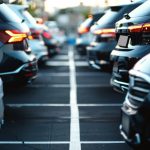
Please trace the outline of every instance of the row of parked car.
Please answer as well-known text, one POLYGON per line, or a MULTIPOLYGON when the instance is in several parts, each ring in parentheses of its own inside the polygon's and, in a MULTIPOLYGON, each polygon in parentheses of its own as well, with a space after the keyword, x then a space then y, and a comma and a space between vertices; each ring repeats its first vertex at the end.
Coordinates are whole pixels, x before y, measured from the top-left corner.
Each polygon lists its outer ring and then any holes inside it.
MULTIPOLYGON (((17 85, 18 86, 22 86, 32 82, 37 76, 39 65, 43 64, 53 55, 57 53, 60 49, 64 41, 60 41, 58 37, 53 33, 50 27, 45 24, 38 24, 36 20, 28 11, 28 7, 23 5, 19 5, 11 4, 0 3, 0 124, 3 124, 4 113, 3 94, 3 85, 8 87, 8 85, 11 86, 17 85)), ((51 24, 51 21, 47 21, 47 25, 51 24)), ((58 27, 57 30, 58 32, 58 27)))
POLYGON ((89 18, 83 23, 79 26, 78 31, 78 37, 76 41, 76 48, 81 55, 86 54, 88 62, 90 66, 99 70, 112 73, 112 76, 110 82, 112 86, 116 91, 121 92, 126 94, 125 100, 121 109, 121 117, 120 132, 123 137, 127 143, 135 149, 142 149, 150 143, 150 77, 150 69, 149 65, 150 55, 150 10, 149 8, 150 4, 150 0, 145 1, 137 1, 130 3, 132 4, 117 6, 113 6, 104 12, 104 14, 100 13, 99 15, 99 19, 95 24, 94 22, 96 21, 95 17, 89 18))

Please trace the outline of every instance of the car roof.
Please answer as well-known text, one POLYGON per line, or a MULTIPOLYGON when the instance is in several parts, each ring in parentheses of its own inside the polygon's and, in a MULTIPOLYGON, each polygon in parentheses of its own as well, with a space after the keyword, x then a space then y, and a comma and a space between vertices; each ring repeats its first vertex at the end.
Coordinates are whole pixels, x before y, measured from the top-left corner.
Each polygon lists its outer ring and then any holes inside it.
POLYGON ((19 10, 24 9, 28 9, 30 7, 28 5, 24 5, 12 4, 7 4, 7 5, 16 9, 21 9, 19 10))

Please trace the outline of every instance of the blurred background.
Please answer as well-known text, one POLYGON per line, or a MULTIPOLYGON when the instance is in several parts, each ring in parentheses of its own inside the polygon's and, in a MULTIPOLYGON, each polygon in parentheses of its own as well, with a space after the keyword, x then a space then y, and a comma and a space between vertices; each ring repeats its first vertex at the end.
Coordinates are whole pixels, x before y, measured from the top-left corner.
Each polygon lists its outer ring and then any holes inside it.
POLYGON ((119 5, 121 4, 132 3, 130 2, 134 0, 125 0, 127 1, 119 0, 74 0, 54 0, 56 1, 50 0, 2 0, 6 3, 22 4, 29 5, 29 12, 35 17, 39 17, 43 19, 44 21, 51 20, 56 20, 60 28, 64 29, 66 32, 67 33, 73 33, 73 31, 76 31, 78 25, 86 19, 84 18, 87 18, 89 14, 97 13, 98 12, 102 12, 108 7, 114 5, 119 5))

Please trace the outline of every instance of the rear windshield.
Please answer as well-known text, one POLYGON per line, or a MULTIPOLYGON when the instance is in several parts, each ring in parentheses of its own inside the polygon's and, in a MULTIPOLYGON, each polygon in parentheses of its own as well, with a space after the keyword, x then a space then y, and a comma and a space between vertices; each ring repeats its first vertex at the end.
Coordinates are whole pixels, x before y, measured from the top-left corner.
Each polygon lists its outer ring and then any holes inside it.
POLYGON ((111 9, 107 11, 105 15, 101 18, 99 19, 97 23, 99 24, 103 23, 104 24, 108 24, 113 22, 115 18, 117 18, 118 11, 112 11, 111 9))
POLYGON ((0 4, 0 21, 3 22, 21 22, 22 21, 9 7, 5 4, 0 4))
POLYGON ((130 13, 129 14, 130 17, 139 17, 146 16, 150 16, 150 6, 149 8, 150 4, 150 0, 148 0, 135 9, 130 13))
POLYGON ((108 10, 103 17, 99 19, 98 24, 108 24, 106 25, 110 24, 114 24, 119 20, 122 18, 125 13, 128 13, 134 9, 141 4, 137 3, 135 4, 121 6, 111 7, 112 8, 108 10))
POLYGON ((26 11, 22 11, 22 13, 24 17, 25 20, 29 23, 35 25, 36 23, 36 21, 33 17, 29 12, 25 10, 26 11))
POLYGON ((83 27, 88 27, 92 25, 93 21, 93 19, 91 18, 89 18, 85 20, 81 25, 83 27))

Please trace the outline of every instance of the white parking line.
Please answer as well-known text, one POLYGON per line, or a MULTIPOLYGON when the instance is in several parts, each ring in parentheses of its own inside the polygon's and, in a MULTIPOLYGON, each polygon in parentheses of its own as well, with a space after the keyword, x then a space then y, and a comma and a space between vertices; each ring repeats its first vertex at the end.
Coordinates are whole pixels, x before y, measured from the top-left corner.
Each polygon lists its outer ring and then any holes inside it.
MULTIPOLYGON (((0 141, 0 145, 8 144, 13 145, 18 145, 16 144, 20 145, 24 144, 25 145, 52 145, 59 144, 57 145, 67 144, 71 144, 70 141, 0 141)), ((80 144, 125 144, 125 141, 81 141, 80 144)))
POLYGON ((38 76, 48 76, 61 77, 68 77, 70 74, 66 72, 60 73, 51 73, 41 72, 43 73, 38 73, 38 76))
POLYGON ((124 144, 126 142, 124 141, 81 141, 81 144, 124 144))
POLYGON ((70 88, 70 85, 68 84, 31 84, 29 85, 28 86, 28 87, 35 88, 70 88))
MULTIPOLYGON (((70 88, 70 84, 32 84, 28 85, 28 87, 37 88, 70 88)), ((79 84, 78 83, 77 88, 96 88, 107 87, 111 87, 110 84, 106 84, 108 83, 104 84, 106 83, 102 84, 79 84)))
MULTIPOLYGON (((47 64, 45 65, 50 66, 69 66, 69 65, 68 61, 49 61, 45 63, 47 64)), ((80 67, 88 67, 88 63, 85 61, 77 61, 75 64, 75 66, 80 67)))
POLYGON ((47 61, 46 64, 48 66, 69 66, 69 65, 68 61, 47 61))
MULTIPOLYGON (((24 107, 69 107, 72 105, 68 104, 55 104, 43 103, 39 104, 41 103, 29 103, 31 104, 25 103, 21 103, 19 104, 6 104, 6 106, 11 107, 19 107, 17 108, 24 107)), ((114 103, 110 104, 106 103, 108 104, 77 104, 78 107, 120 107, 123 105, 120 103, 114 103)))
POLYGON ((83 67, 88 67, 89 66, 87 62, 85 61, 76 61, 75 66, 80 67, 80 66, 83 67))
POLYGON ((106 87, 110 87, 110 84, 108 83, 109 84, 105 83, 103 84, 78 84, 77 87, 80 88, 99 88, 104 87, 102 88, 106 87))
POLYGON ((68 60, 68 56, 66 55, 58 55, 54 57, 54 59, 59 60, 68 60))
POLYGON ((80 134, 79 117, 79 112, 77 104, 77 94, 76 77, 76 71, 75 67, 74 56, 73 47, 70 47, 68 55, 69 57, 69 61, 70 77, 70 88, 71 86, 70 93, 70 98, 71 112, 71 116, 70 133, 70 141, 69 150, 81 150, 80 138, 80 134))
POLYGON ((120 103, 107 104, 109 103, 105 104, 78 104, 79 107, 121 107, 123 105, 120 103))
MULTIPOLYGON (((106 76, 109 77, 110 77, 110 75, 106 73, 101 73, 103 72, 99 73, 101 72, 79 72, 75 74, 77 75, 75 76, 81 76, 86 77, 93 76, 91 77, 95 76, 100 77, 105 77, 103 76, 107 77, 106 76)), ((70 75, 70 74, 66 72, 58 73, 59 72, 54 73, 40 72, 39 71, 38 76, 50 76, 54 77, 52 76, 57 77, 66 77, 70 75)))
POLYGON ((24 144, 45 144, 43 145, 48 144, 70 144, 70 142, 68 141, 40 141, 42 142, 36 141, 25 141, 24 144))
POLYGON ((23 103, 21 104, 6 104, 6 106, 11 107, 19 107, 17 108, 24 107, 70 107, 70 104, 44 104, 40 103, 42 104, 38 103, 40 104, 35 103, 25 104, 27 103, 23 103))

